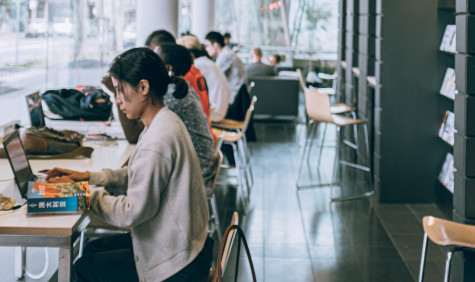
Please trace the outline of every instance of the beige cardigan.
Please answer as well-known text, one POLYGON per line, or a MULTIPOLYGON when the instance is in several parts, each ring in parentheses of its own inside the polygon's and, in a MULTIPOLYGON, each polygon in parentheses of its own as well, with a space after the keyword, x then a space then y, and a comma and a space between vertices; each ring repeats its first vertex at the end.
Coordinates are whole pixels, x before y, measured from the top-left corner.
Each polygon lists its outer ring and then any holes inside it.
POLYGON ((206 196, 198 159, 186 129, 179 117, 166 108, 162 108, 155 117, 149 127, 142 132, 136 147, 130 158, 127 168, 116 170, 105 169, 100 172, 91 172, 90 183, 107 187, 107 189, 93 189, 91 207, 94 212, 107 222, 115 226, 132 228, 132 239, 137 271, 140 281, 161 281, 175 274, 193 261, 202 249, 207 236, 208 209, 206 196), (117 194, 126 188, 126 195, 114 196, 108 193, 117 194))

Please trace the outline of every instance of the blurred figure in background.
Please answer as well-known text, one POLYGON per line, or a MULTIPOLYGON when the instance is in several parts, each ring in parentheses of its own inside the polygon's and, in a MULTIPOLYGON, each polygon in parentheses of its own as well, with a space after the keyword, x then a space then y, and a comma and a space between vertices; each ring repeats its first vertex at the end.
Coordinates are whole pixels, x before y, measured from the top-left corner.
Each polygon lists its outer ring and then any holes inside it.
POLYGON ((248 77, 257 76, 271 76, 275 75, 275 72, 273 67, 269 65, 262 63, 262 56, 263 58, 262 50, 258 47, 256 47, 251 50, 251 57, 252 63, 246 65, 245 67, 246 73, 248 77))

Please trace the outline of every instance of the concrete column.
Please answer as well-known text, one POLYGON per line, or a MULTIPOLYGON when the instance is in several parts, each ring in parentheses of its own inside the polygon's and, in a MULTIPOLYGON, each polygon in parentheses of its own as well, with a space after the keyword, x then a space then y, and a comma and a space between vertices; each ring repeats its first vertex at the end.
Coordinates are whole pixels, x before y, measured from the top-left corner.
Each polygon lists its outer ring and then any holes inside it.
POLYGON ((208 32, 214 29, 214 22, 215 0, 193 0, 191 3, 192 16, 191 33, 197 36, 201 42, 204 42, 205 37, 208 32))
POLYGON ((149 34, 155 30, 164 29, 172 33, 176 37, 178 34, 178 9, 179 1, 175 0, 137 0, 137 8, 136 12, 137 24, 137 35, 136 46, 144 46, 145 41, 149 34))

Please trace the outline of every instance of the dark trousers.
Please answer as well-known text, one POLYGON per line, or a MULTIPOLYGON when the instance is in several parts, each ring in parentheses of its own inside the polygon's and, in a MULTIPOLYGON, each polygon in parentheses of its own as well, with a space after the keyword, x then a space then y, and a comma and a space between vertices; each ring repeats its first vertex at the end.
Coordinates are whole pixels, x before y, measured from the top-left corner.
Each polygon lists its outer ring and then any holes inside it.
MULTIPOLYGON (((131 239, 130 234, 120 234, 117 235, 105 237, 92 241, 86 245, 82 257, 74 264, 73 271, 73 275, 74 281, 125 281, 130 282, 139 281, 135 265, 131 239)), ((191 281, 207 281, 212 260, 213 240, 208 237, 202 250, 196 258, 191 263, 176 274, 166 280, 166 282, 191 281)))

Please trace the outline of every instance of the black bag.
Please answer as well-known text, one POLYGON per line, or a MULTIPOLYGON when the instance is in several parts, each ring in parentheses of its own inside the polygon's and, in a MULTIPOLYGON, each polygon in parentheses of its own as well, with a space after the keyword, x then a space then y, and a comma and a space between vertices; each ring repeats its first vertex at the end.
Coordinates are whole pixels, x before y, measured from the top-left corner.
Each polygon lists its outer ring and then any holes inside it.
POLYGON ((80 91, 72 89, 49 90, 41 95, 42 99, 46 102, 50 111, 63 117, 64 119, 71 120, 100 121, 106 121, 110 118, 112 110, 112 103, 108 94, 107 94, 100 89, 90 87, 88 88, 84 88, 80 91))

